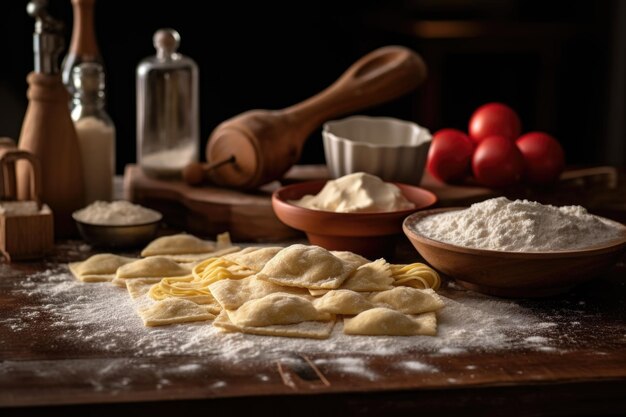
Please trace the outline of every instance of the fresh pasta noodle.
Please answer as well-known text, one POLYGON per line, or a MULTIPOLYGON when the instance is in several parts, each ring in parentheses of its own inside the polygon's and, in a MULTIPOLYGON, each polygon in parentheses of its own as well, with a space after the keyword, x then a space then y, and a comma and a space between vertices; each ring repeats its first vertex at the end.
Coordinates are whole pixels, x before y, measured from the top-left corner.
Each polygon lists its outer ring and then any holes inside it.
POLYGON ((394 281, 393 285, 398 286, 402 285, 422 289, 431 288, 435 290, 440 287, 441 281, 439 274, 433 269, 422 263, 412 263, 414 264, 398 265, 391 265, 391 270, 394 281))
POLYGON ((239 265, 233 262, 220 257, 221 258, 210 258, 200 263, 193 268, 192 272, 192 276, 179 278, 164 278, 150 289, 149 296, 155 300, 161 300, 172 297, 184 298, 196 301, 201 304, 213 303, 214 300, 209 289, 209 285, 217 281, 224 279, 242 279, 254 274, 254 271, 239 265))
POLYGON ((192 272, 194 280, 195 281, 206 283, 207 286, 212 283, 224 279, 242 279, 254 274, 256 272, 240 265, 232 261, 220 257, 218 258, 210 258, 200 263, 193 268, 192 272))

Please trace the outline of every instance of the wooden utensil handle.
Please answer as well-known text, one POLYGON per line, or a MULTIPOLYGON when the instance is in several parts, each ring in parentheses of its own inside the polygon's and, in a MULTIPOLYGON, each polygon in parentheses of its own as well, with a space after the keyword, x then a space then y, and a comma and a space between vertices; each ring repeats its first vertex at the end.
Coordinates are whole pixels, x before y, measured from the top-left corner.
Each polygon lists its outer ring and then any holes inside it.
POLYGON ((72 0, 74 20, 70 49, 69 53, 75 55, 80 55, 86 58, 94 60, 99 55, 99 51, 95 36, 94 21, 94 14, 95 0, 72 0))
POLYGON ((364 56, 351 66, 338 80, 325 90, 307 100, 283 110, 284 115, 289 117, 293 126, 300 126, 301 132, 305 137, 326 120, 369 107, 391 100, 411 91, 424 81, 427 75, 427 68, 421 57, 413 51, 407 48, 399 46, 388 46, 376 50, 364 56))
POLYGON ((39 208, 41 204, 41 170, 38 158, 31 153, 21 150, 9 148, 0 149, 0 176, 3 178, 0 182, 0 199, 13 200, 17 200, 15 165, 17 161, 24 160, 30 163, 32 171, 32 175, 30 175, 30 195, 26 198, 36 201, 39 208))

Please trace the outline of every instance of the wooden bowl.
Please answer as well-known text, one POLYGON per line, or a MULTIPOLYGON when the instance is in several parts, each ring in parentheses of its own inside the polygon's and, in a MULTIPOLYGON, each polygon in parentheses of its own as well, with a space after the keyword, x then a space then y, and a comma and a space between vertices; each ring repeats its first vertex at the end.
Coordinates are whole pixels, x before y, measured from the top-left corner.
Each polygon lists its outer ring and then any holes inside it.
POLYGON ((277 216, 282 222, 291 227, 305 232, 311 244, 320 246, 330 250, 345 250, 358 253, 369 258, 376 258, 393 254, 396 239, 402 232, 402 220, 415 211, 434 205, 437 199, 434 194, 419 187, 396 183, 406 198, 415 204, 416 208, 391 212, 361 213, 338 213, 304 208, 289 203, 290 200, 297 200, 308 194, 317 194, 326 184, 326 180, 320 180, 295 184, 283 187, 273 193, 272 198, 272 206, 277 216))
POLYGON ((624 228, 624 237, 591 247, 573 250, 545 252, 511 252, 469 248, 454 245, 430 239, 417 232, 415 225, 425 217, 449 211, 460 210, 465 208, 445 208, 419 212, 407 217, 402 225, 406 235, 423 258, 436 269, 453 278, 460 284, 466 288, 490 295, 509 298, 543 297, 562 293, 581 283, 589 280, 605 272, 618 261, 626 249, 626 227, 616 222, 614 223, 624 228))

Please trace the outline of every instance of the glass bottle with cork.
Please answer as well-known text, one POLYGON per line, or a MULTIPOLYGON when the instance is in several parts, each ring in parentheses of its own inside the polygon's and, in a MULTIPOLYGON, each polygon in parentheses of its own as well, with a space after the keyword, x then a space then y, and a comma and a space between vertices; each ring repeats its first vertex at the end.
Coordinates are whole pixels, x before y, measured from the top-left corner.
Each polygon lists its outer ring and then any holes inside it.
POLYGON ((198 160, 199 146, 198 95, 198 67, 192 59, 177 52, 180 41, 180 35, 173 29, 161 29, 154 34, 153 42, 157 52, 155 56, 148 57, 140 62, 137 68, 136 92, 137 96, 137 159, 140 166, 147 175, 158 177, 179 177, 184 167, 198 160))
POLYGON ((73 108, 71 116, 74 122, 79 144, 83 168, 86 204, 96 201, 110 201, 113 196, 113 179, 115 171, 115 127, 105 108, 105 79, 102 66, 97 63, 83 63, 73 68, 72 72, 73 108))

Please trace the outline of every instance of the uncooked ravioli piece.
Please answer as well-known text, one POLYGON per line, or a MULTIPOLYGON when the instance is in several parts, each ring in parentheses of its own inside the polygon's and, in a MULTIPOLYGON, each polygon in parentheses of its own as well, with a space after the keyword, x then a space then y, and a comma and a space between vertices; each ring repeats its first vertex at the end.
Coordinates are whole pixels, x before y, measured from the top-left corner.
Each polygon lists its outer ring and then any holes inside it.
POLYGON ((347 277, 356 267, 343 261, 321 247, 296 244, 283 249, 271 259, 257 275, 261 279, 280 285, 298 287, 310 289, 337 289, 347 277))
POLYGON ((226 255, 240 250, 240 248, 236 246, 231 246, 226 248, 220 249, 210 252, 201 253, 185 254, 158 255, 156 256, 168 258, 180 264, 189 263, 196 263, 212 257, 218 257, 226 255))
POLYGON ((267 262, 283 249, 283 247, 249 247, 237 252, 226 255, 224 258, 256 272, 261 271, 267 262))
MULTIPOLYGON (((349 276, 342 284, 339 289, 347 289, 359 292, 367 292, 380 291, 392 289, 394 280, 391 276, 390 264, 381 258, 373 262, 366 263, 360 266, 353 272, 349 276)), ((310 289, 310 294, 314 296, 320 296, 326 294, 329 290, 310 289)))
POLYGON ((115 277, 115 273, 120 266, 136 261, 137 259, 107 253, 94 255, 81 262, 70 263, 69 268, 73 275, 79 280, 85 282, 99 282, 112 281, 115 277))
POLYGON ((225 233, 218 234, 216 238, 216 250, 220 250, 232 247, 232 243, 229 232, 223 232, 225 233))
POLYGON ((121 286, 125 286, 125 281, 129 279, 137 279, 139 278, 151 280, 158 283, 163 277, 176 277, 190 275, 191 273, 190 269, 183 266, 169 259, 162 257, 152 257, 135 261, 124 265, 117 269, 116 276, 112 282, 117 285, 121 286))
POLYGON ((302 296, 286 293, 273 293, 258 299, 248 301, 236 310, 227 310, 228 317, 233 324, 244 327, 263 327, 273 325, 279 325, 294 324, 306 321, 329 321, 334 319, 333 315, 317 311, 310 300, 302 296))
POLYGON ((215 282, 208 287, 210 291, 222 308, 230 310, 236 310, 246 302, 250 300, 261 298, 269 294, 279 292, 285 292, 302 295, 306 294, 306 290, 294 287, 283 287, 270 282, 258 279, 255 275, 249 277, 237 280, 232 280, 228 279, 215 282))
MULTIPOLYGON (((331 251, 331 255, 332 254, 340 259, 345 263, 351 268, 358 268, 371 262, 360 255, 347 251, 331 251)), ((327 289, 309 289, 310 294, 313 296, 321 296, 331 291, 327 289)), ((350 279, 350 277, 356 272, 352 272, 352 273, 342 284, 340 288, 349 288, 345 286, 350 279)), ((367 290, 368 291, 374 291, 377 289, 367 290)), ((356 289, 355 291, 361 291, 356 289)))
POLYGON ((155 239, 145 247, 141 253, 142 258, 143 257, 162 255, 189 254, 194 254, 209 253, 216 250, 215 245, 211 242, 202 240, 192 235, 186 234, 178 234, 176 235, 166 236, 155 239))
POLYGON ((344 333, 354 335, 367 335, 378 336, 382 335, 393 336, 436 335, 436 315, 432 312, 412 317, 391 309, 380 307, 365 311, 352 318, 344 318, 344 333))
POLYGON ((351 290, 340 289, 338 290, 332 290, 320 298, 314 300, 313 304, 318 311, 334 314, 349 315, 355 315, 369 309, 374 308, 374 305, 368 301, 366 297, 359 293, 351 290))
POLYGON ((335 322, 334 320, 326 322, 314 321, 301 322, 296 324, 280 325, 273 325, 262 327, 255 327, 239 326, 232 323, 228 317, 227 311, 222 311, 213 322, 214 326, 226 332, 236 332, 259 335, 299 338, 327 339, 332 332, 335 322))
POLYGON ((380 307, 387 307, 401 312, 407 314, 416 314, 439 310, 445 306, 444 302, 434 290, 430 289, 423 290, 410 287, 399 286, 393 289, 372 294, 369 301, 380 307))
POLYGON ((145 326, 157 326, 199 321, 213 320, 216 316, 211 313, 204 307, 187 300, 176 298, 169 298, 155 303, 153 305, 139 312, 139 314, 143 321, 145 326))
POLYGON ((349 251, 331 251, 331 255, 332 254, 340 259, 345 262, 352 265, 355 268, 370 262, 369 260, 362 256, 349 251))
POLYGON ((392 289, 394 280, 391 275, 390 265, 382 258, 372 262, 362 265, 348 277, 348 279, 342 284, 341 288, 361 292, 383 291, 384 290, 392 289))

